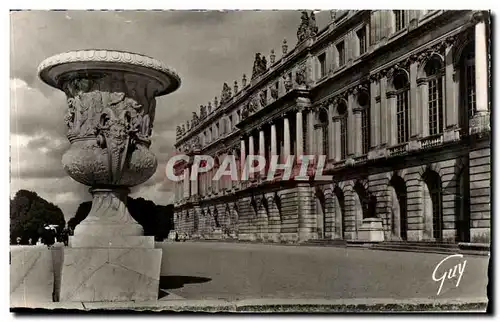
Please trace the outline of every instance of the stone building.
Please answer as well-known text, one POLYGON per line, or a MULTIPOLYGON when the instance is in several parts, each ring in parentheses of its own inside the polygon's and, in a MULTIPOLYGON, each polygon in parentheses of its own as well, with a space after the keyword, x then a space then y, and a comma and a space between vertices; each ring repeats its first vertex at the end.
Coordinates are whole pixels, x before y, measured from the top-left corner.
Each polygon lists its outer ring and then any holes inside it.
POLYGON ((330 24, 319 30, 313 13, 303 12, 297 32, 297 45, 290 49, 284 40, 279 59, 273 50, 269 57, 256 54, 251 77, 244 76, 240 85, 223 85, 222 94, 193 114, 193 119, 177 128, 176 151, 191 156, 191 161, 177 164, 177 174, 190 174, 194 154, 210 155, 215 158, 215 169, 199 175, 199 181, 184 180, 175 184, 175 227, 178 232, 190 238, 226 238, 280 242, 297 242, 319 239, 386 241, 490 242, 491 209, 490 73, 490 18, 488 12, 428 10, 332 10, 330 24), (273 154, 284 160, 289 155, 327 155, 324 175, 331 175, 334 180, 281 180, 282 171, 269 181, 265 171, 244 181, 211 180, 224 155, 233 154, 240 166, 247 155, 259 154, 269 160, 273 154))

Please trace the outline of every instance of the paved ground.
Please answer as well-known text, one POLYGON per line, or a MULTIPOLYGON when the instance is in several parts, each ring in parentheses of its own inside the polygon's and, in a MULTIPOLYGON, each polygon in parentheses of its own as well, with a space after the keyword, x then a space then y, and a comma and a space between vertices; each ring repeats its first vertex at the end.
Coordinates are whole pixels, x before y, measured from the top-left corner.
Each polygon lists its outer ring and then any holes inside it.
POLYGON ((368 299, 372 298, 399 299, 423 298, 449 300, 455 300, 469 298, 486 298, 488 257, 468 256, 461 258, 452 258, 443 263, 436 277, 442 276, 445 271, 466 260, 466 264, 460 284, 456 287, 457 277, 444 281, 440 296, 436 295, 440 283, 433 281, 432 274, 437 264, 449 255, 422 253, 383 251, 351 248, 267 245, 199 242, 159 243, 163 249, 161 288, 170 293, 166 298, 199 300, 216 299, 231 301, 256 298, 307 299, 368 299))

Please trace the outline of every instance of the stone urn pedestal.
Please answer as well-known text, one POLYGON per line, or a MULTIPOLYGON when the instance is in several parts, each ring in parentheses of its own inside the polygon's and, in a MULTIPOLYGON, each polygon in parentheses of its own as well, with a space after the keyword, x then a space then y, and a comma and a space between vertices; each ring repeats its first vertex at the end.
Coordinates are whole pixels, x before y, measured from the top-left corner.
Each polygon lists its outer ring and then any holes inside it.
POLYGON ((358 238, 360 241, 375 242, 384 242, 384 234, 382 222, 382 219, 378 218, 364 218, 358 233, 358 238))
POLYGON ((93 198, 91 212, 75 229, 74 234, 69 241, 69 247, 64 249, 60 286, 59 301, 97 302, 110 301, 149 301, 158 299, 162 249, 155 249, 154 237, 143 236, 143 228, 132 217, 127 208, 127 197, 131 187, 143 183, 154 174, 157 167, 157 159, 149 150, 152 127, 154 122, 156 97, 175 91, 180 85, 180 79, 175 72, 156 59, 141 55, 125 52, 102 50, 83 50, 60 54, 49 58, 42 62, 38 69, 39 77, 47 84, 63 91, 67 96, 68 109, 64 119, 68 128, 67 136, 71 144, 69 150, 63 155, 62 162, 65 170, 76 181, 88 186, 93 198))

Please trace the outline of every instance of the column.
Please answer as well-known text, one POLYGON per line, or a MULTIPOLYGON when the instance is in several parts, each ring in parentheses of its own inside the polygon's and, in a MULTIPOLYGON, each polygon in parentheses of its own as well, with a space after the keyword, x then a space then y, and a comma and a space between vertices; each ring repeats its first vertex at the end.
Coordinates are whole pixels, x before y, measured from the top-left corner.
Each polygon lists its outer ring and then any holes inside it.
POLYGON ((245 137, 241 137, 241 141, 240 142, 241 146, 240 151, 240 171, 239 176, 241 176, 241 172, 243 169, 245 165, 246 153, 245 137))
POLYGON ((428 114, 429 110, 428 105, 428 83, 426 79, 417 79, 417 95, 419 99, 418 108, 420 111, 420 126, 419 130, 422 137, 427 137, 429 134, 429 123, 428 114))
POLYGON ((397 144, 397 120, 396 122, 397 114, 397 100, 396 96, 393 91, 387 94, 387 104, 386 108, 387 110, 386 114, 387 118, 387 122, 386 126, 388 130, 387 142, 389 146, 393 146, 397 144))
POLYGON ((184 193, 183 195, 184 199, 188 199, 190 196, 190 171, 189 166, 186 166, 185 170, 184 171, 184 193))
POLYGON ((314 131, 314 112, 310 107, 307 111, 307 144, 308 146, 306 150, 306 154, 311 155, 316 155, 316 152, 314 148, 315 144, 314 145, 315 140, 314 131))
MULTIPOLYGON (((231 188, 235 188, 237 183, 237 181, 233 179, 231 181, 231 188)), ((236 149, 233 149, 232 152, 234 159, 235 160, 237 160, 237 154, 236 149)), ((237 167, 238 167, 237 163, 236 166, 237 167)))
POLYGON ((409 79, 410 85, 409 100, 410 106, 409 104, 410 110, 410 137, 418 137, 421 133, 421 116, 422 110, 421 106, 419 106, 418 102, 418 98, 417 77, 418 69, 417 62, 415 61, 410 64, 409 72, 410 76, 410 81, 409 79))
POLYGON ((297 163, 300 159, 300 155, 301 157, 304 153, 303 148, 303 126, 302 109, 298 108, 296 115, 296 147, 297 145, 296 153, 297 163))
MULTIPOLYGON (((253 156, 255 155, 254 150, 254 139, 252 134, 250 134, 249 137, 249 156, 253 156)), ((253 173, 249 174, 249 178, 254 178, 254 177, 253 173)))
POLYGON ((458 105, 455 101, 455 89, 454 74, 453 57, 452 52, 453 48, 450 43, 446 45, 445 52, 445 111, 445 128, 452 128, 458 126, 458 105))
POLYGON ((198 196, 199 195, 198 190, 198 185, 199 185, 198 181, 200 177, 199 174, 192 182, 190 179, 191 187, 191 195, 196 196, 198 196))
MULTIPOLYGON (((259 130, 259 155, 263 158, 265 159, 265 148, 266 150, 265 142, 264 129, 261 127, 259 130)), ((266 174, 266 168, 264 167, 261 171, 261 175, 263 178, 266 174)))
POLYGON ((354 96, 351 92, 348 96, 348 104, 347 117, 348 115, 347 124, 347 155, 356 155, 356 146, 358 141, 361 134, 355 126, 354 105, 354 96))
POLYGON ((334 113, 334 109, 333 104, 330 103, 328 107, 328 141, 329 139, 328 145, 328 149, 329 153, 327 157, 330 161, 330 159, 334 159, 335 151, 334 153, 335 146, 334 142, 335 138, 334 131, 334 123, 332 119, 332 117, 334 113))
POLYGON ((380 141, 381 145, 387 145, 388 141, 388 126, 387 99, 386 95, 387 87, 387 77, 383 76, 380 81, 380 112, 381 110, 379 123, 380 125, 380 141))
POLYGON ((286 115, 285 115, 283 119, 284 129, 284 161, 283 159, 284 163, 288 157, 291 153, 290 148, 291 144, 290 139, 290 130, 289 121, 286 115))
POLYGON ((335 140, 334 149, 334 160, 337 162, 341 160, 341 124, 340 126, 341 118, 338 116, 332 117, 334 136, 335 140))
POLYGON ((276 155, 277 155, 277 140, 276 125, 273 121, 271 124, 271 156, 276 155))
POLYGON ((486 33, 486 26, 485 21, 487 18, 483 12, 478 12, 473 14, 473 18, 476 20, 475 31, 475 69, 476 91, 476 112, 480 114, 484 114, 488 112, 488 53, 486 33))
POLYGON ((377 80, 373 79, 370 83, 370 106, 371 110, 370 117, 370 133, 371 141, 370 143, 372 147, 377 147, 380 141, 379 137, 380 131, 380 117, 379 119, 380 111, 380 104, 378 103, 376 98, 378 93, 378 84, 377 80))
POLYGON ((362 123, 362 110, 358 108, 354 108, 353 111, 354 125, 354 129, 351 133, 354 135, 355 133, 355 137, 353 137, 354 141, 354 155, 359 157, 362 153, 362 123))

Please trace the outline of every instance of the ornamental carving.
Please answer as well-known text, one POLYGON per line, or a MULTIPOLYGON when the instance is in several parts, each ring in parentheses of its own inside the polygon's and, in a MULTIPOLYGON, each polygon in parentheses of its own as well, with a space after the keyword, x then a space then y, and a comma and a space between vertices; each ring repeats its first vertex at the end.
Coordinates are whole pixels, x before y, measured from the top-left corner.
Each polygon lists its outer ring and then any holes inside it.
POLYGON ((277 88, 273 86, 273 88, 272 86, 270 90, 271 94, 271 96, 275 101, 278 98, 279 94, 278 95, 278 90, 277 88))
POLYGON ((191 125, 193 128, 197 126, 199 122, 199 118, 196 112, 192 112, 192 120, 191 125))
POLYGON ((301 22, 298 28, 297 33, 297 38, 299 42, 303 41, 311 37, 316 35, 318 32, 318 28, 317 26, 314 12, 311 12, 311 16, 309 17, 306 11, 302 11, 301 22))
POLYGON ((221 94, 221 105, 225 104, 227 102, 231 99, 232 93, 231 94, 231 89, 226 82, 225 84, 224 82, 223 87, 221 94))
POLYGON ((266 58, 264 55, 262 58, 260 53, 256 53, 253 66, 251 79, 253 79, 265 73, 267 69, 267 63, 266 58))
POLYGON ((263 108, 266 106, 267 106, 267 90, 262 90, 259 95, 260 99, 260 107, 263 108))
POLYGON ((295 81, 298 86, 305 86, 306 84, 307 76, 307 72, 306 65, 304 64, 302 64, 298 69, 295 74, 295 81))
POLYGON ((207 111, 205 106, 203 105, 201 105, 200 108, 200 119, 204 120, 207 116, 207 111))
POLYGON ((293 83, 291 78, 291 74, 287 74, 283 76, 284 82, 285 91, 288 92, 293 88, 293 83))

